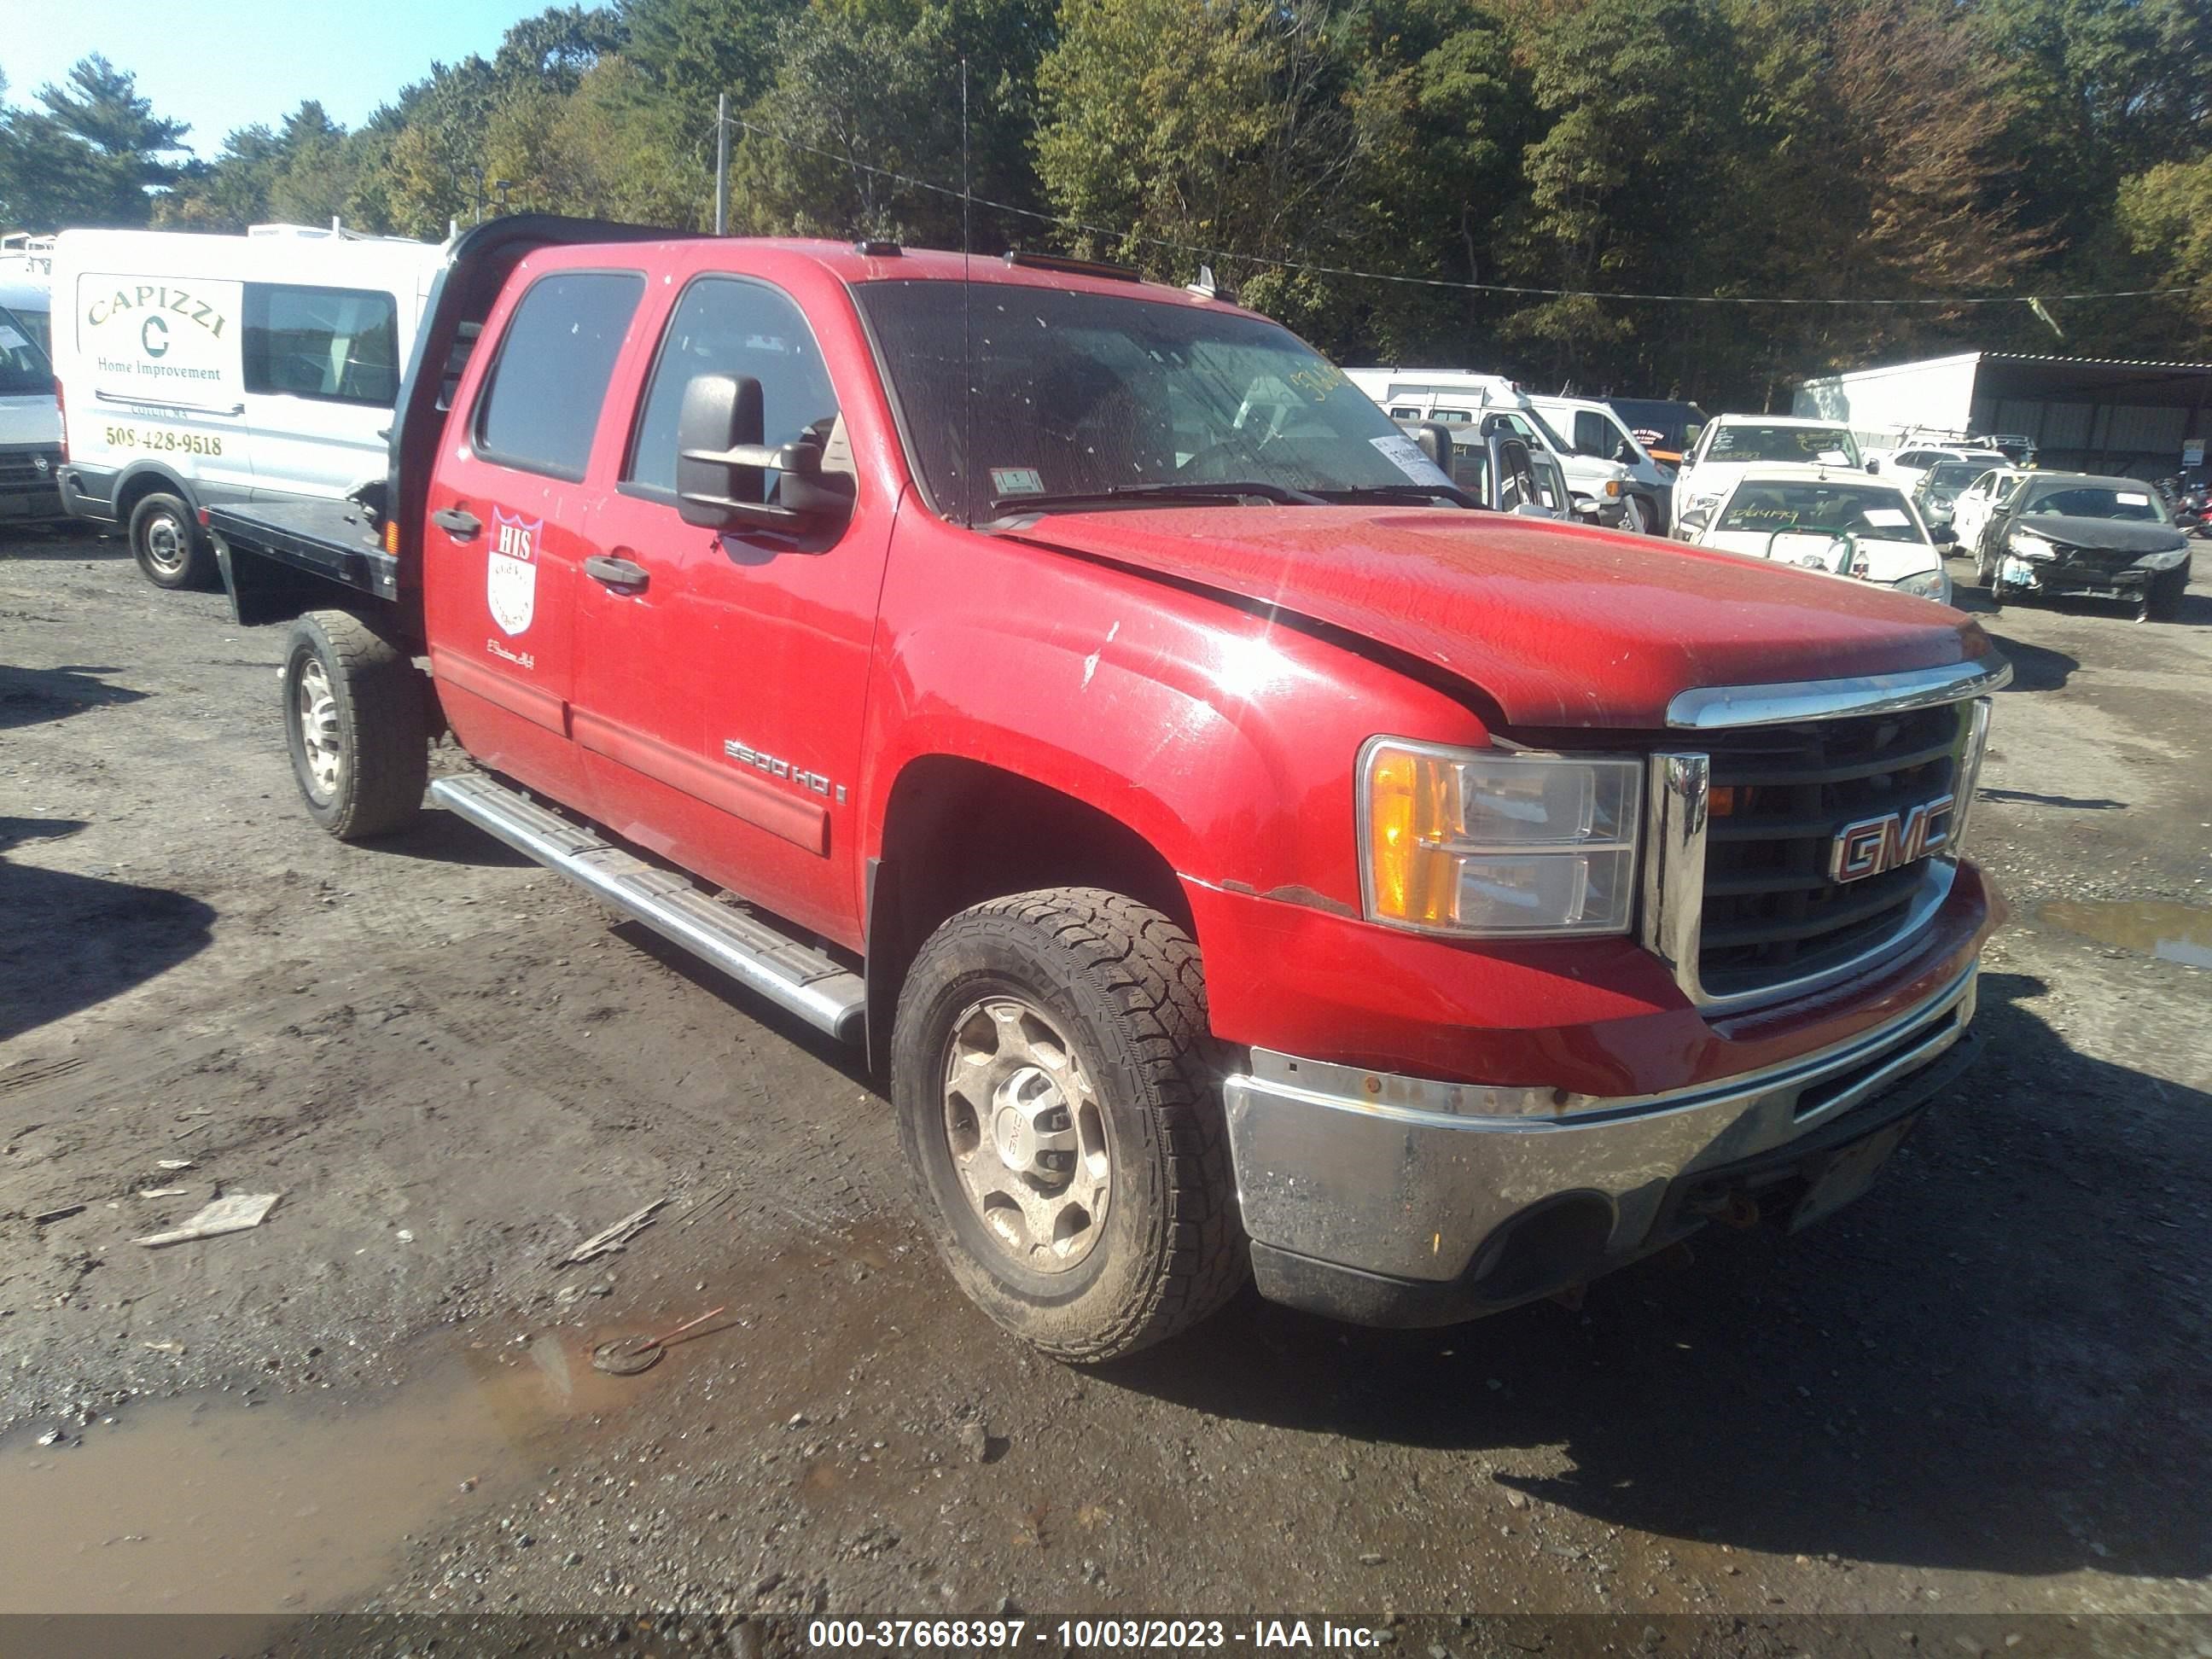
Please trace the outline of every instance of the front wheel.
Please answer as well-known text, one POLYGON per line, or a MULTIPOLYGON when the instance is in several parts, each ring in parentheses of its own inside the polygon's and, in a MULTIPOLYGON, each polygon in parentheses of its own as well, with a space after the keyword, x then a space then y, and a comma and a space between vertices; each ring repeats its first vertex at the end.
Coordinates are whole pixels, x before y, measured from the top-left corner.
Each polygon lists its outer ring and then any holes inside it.
POLYGON ((1654 534, 1656 520, 1654 507, 1642 497, 1631 495, 1626 500, 1622 529, 1639 534, 1654 534))
POLYGON ((288 742, 295 775, 311 816, 327 831, 343 842, 362 840, 401 830, 418 816, 428 780, 428 702, 423 677, 397 643, 362 617, 343 611, 320 611, 300 617, 289 631, 282 679, 288 742))
POLYGON ((1084 1363, 1108 1359, 1167 1339, 1219 1308, 1245 1279, 1249 1258, 1237 1219, 1198 953, 1188 936, 1160 912, 1100 889, 1060 888, 994 900, 956 915, 924 943, 902 989, 892 1044, 890 1086, 919 1204, 950 1271, 964 1292, 1001 1326, 1054 1358, 1084 1363))
POLYGON ((2164 622, 2177 620, 2184 603, 2191 574, 2190 565, 2185 562, 2176 568, 2154 574, 2148 582, 2143 606, 2144 614, 2148 619, 2164 622))
POLYGON ((128 536, 132 553, 143 574, 157 586, 171 590, 208 587, 213 584, 216 568, 212 550, 199 532, 189 505, 175 495, 157 491, 143 497, 135 507, 129 518, 128 536))

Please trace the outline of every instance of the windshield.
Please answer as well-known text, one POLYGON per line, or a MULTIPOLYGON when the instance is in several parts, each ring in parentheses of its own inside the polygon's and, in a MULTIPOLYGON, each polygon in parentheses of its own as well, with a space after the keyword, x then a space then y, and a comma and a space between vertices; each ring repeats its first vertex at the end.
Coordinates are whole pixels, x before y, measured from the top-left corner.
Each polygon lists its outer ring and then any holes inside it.
POLYGON ((2023 515, 2062 516, 2170 523, 2163 504, 2148 485, 2134 488, 2118 484, 2076 483, 2056 484, 2039 489, 2022 504, 2023 515))
POLYGON ((19 312, 0 307, 0 396, 52 395, 55 378, 46 350, 47 313, 27 309, 19 312))
POLYGON ((1779 532, 1808 534, 1850 535, 1862 539, 1925 544, 1926 535, 1898 490, 1874 485, 1810 481, 1772 482, 1747 482, 1737 489, 1717 527, 1717 531, 1770 534, 1779 532))
POLYGON ((1845 428, 1729 422, 1714 429, 1705 459, 1731 463, 1761 462, 1810 464, 1824 453, 1841 453, 1850 466, 1861 465, 1861 455, 1850 431, 1845 428))
POLYGON ((1986 462, 1978 461, 1948 461, 1939 464, 1930 470, 1924 480, 1925 486, 1931 490, 1957 491, 1965 489, 1989 470, 1986 462))
POLYGON ((1189 305, 1012 284, 907 281, 862 283, 854 295, 884 357, 913 462, 933 505, 947 518, 988 517, 1024 497, 1243 482, 1312 492, 1436 483, 1441 477, 1414 443, 1335 367, 1278 325, 1189 305), (972 302, 972 406, 963 401, 963 309, 972 302))

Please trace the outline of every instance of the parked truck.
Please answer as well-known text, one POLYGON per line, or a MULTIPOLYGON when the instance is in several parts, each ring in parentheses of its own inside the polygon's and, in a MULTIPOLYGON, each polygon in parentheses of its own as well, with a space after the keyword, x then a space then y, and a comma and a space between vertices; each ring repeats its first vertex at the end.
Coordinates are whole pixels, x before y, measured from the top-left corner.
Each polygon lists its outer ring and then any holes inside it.
POLYGON ((295 773, 313 818, 348 840, 400 831, 422 809, 432 737, 447 730, 474 765, 429 784, 429 798, 684 946, 798 1019, 865 1046, 889 1093, 923 1218, 961 1288, 1010 1332, 1069 1360, 1121 1354, 1190 1326, 1248 1279, 1277 1300, 1374 1325, 1448 1323, 1571 1288, 1719 1219, 1814 1219, 1859 1194, 1972 1052, 1978 956, 1999 905, 1961 848, 2001 661, 1971 617, 1818 574, 1466 506, 1417 445, 1329 364, 1276 324, 1215 299, 1058 258, 969 259, 885 245, 702 239, 525 216, 465 235, 438 280, 402 383, 380 501, 213 506, 206 518, 240 618, 288 623, 280 706, 295 773))

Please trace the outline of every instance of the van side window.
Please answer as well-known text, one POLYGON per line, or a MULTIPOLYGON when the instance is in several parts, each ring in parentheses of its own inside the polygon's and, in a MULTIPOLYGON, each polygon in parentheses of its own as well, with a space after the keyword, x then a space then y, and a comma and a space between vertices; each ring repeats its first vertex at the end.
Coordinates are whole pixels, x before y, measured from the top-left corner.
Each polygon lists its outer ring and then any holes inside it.
POLYGON ((641 273, 564 270, 541 277, 525 293, 508 319, 497 356, 476 406, 475 440, 480 454, 495 463, 574 482, 584 478, 594 434, 617 359, 645 287, 641 273))
POLYGON ((242 362, 245 388, 250 393, 285 395, 389 408, 396 402, 399 373, 395 299, 382 291, 249 283, 244 285, 242 362))
POLYGON ((1585 455, 1611 459, 1620 445, 1614 431, 1602 416, 1594 411, 1577 410, 1574 415, 1573 441, 1577 450, 1585 455))
POLYGON ((665 331, 647 391, 623 478, 637 493, 674 499, 677 432, 684 392, 695 377, 716 374, 753 379, 763 387, 763 442, 772 447, 794 441, 813 427, 826 441, 830 422, 838 413, 837 399, 811 329, 796 304, 783 294, 757 281, 707 276, 693 283, 678 303, 665 331))

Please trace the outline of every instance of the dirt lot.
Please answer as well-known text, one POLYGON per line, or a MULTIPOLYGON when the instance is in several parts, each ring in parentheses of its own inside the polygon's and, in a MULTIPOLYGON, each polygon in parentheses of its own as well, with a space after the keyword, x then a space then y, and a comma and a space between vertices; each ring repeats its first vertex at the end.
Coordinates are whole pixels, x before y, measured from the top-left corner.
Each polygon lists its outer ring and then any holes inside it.
POLYGON ((2021 672, 2003 696, 1972 837, 2015 908, 1986 963, 1981 1018, 1990 1048, 1864 1202, 1794 1242, 1735 1233, 1595 1287, 1579 1312, 1549 1303, 1453 1332, 1352 1332, 1248 1302, 1179 1346, 1090 1374, 1028 1358, 957 1297, 908 1222, 892 1122, 855 1059, 763 1009, 440 811, 398 842, 356 850, 325 838, 298 810, 274 714, 277 636, 235 628, 218 596, 157 593, 110 543, 55 538, 0 549, 0 1516, 26 1518, 0 1555, 0 1608, 828 1608, 865 1612, 1137 1611, 2148 1613, 2212 1611, 2212 971, 2153 951, 2212 963, 2212 913, 2159 908, 2212 902, 2212 596, 2201 580, 2181 625, 2143 625, 2088 602, 1986 617, 2021 672), (283 1194, 259 1230, 161 1251, 131 1243, 222 1192, 283 1194), (603 1336, 659 1329, 726 1310, 641 1377, 602 1377, 585 1360, 603 1336), (553 1262, 586 1236, 657 1198, 668 1203, 624 1252, 562 1271, 553 1262))

